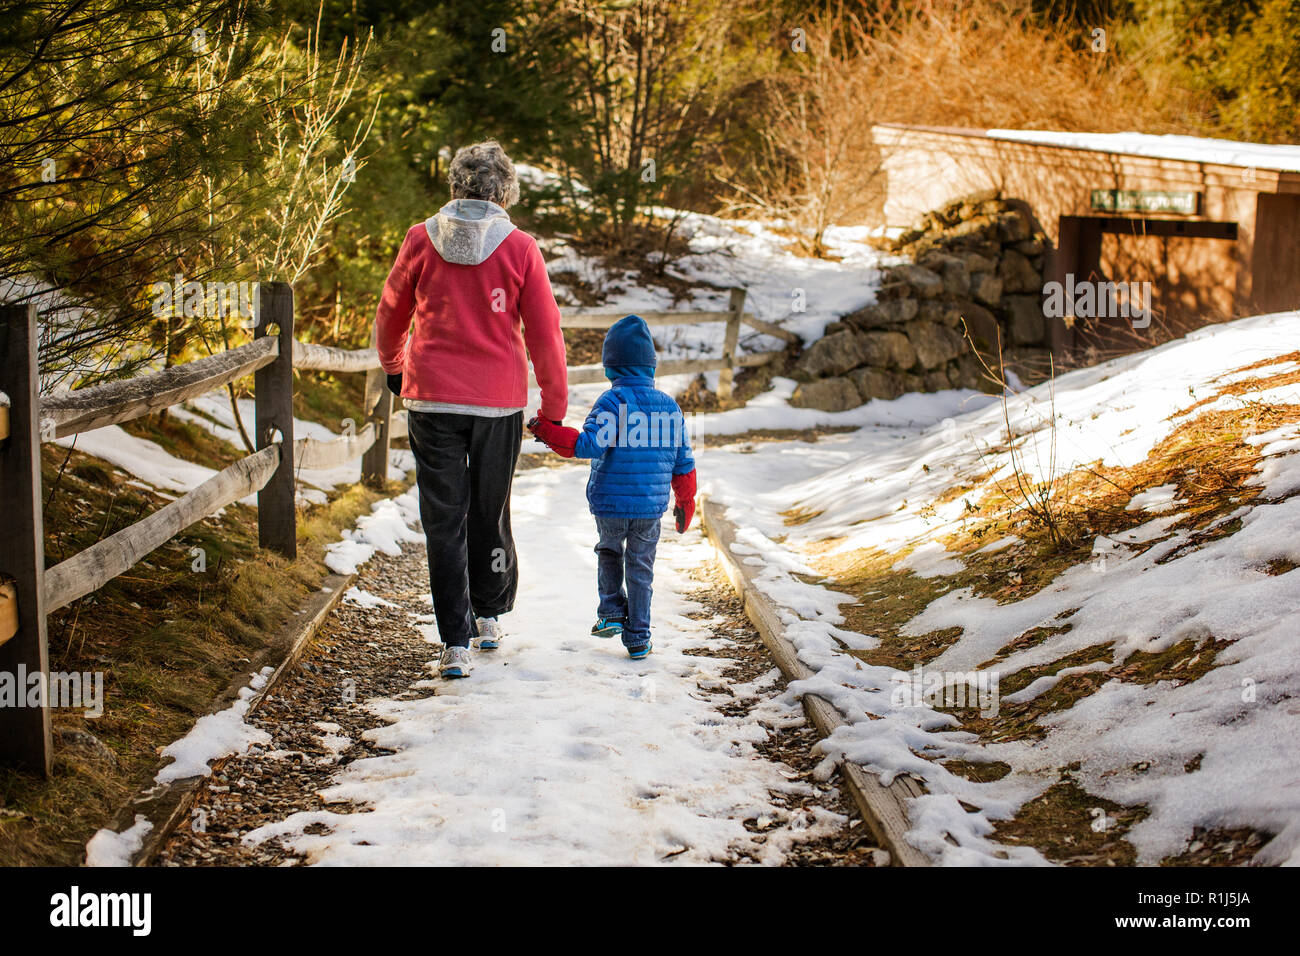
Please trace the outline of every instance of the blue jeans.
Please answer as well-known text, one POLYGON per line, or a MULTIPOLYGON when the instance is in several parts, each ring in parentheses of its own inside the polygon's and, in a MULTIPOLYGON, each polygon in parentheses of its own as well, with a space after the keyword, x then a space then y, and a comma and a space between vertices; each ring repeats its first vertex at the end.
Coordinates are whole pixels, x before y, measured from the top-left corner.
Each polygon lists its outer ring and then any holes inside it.
POLYGON ((624 620, 622 639, 624 646, 630 648, 643 645, 650 640, 650 609, 652 593, 653 565, 660 532, 660 519, 638 519, 606 518, 597 516, 595 520, 599 536, 596 547, 599 602, 597 615, 602 618, 620 618, 624 620))

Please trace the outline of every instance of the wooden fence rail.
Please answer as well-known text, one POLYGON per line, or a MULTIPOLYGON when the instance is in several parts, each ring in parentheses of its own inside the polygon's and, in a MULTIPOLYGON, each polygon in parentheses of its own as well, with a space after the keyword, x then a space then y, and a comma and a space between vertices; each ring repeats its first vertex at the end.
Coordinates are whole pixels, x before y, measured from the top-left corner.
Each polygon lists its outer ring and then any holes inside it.
MULTIPOLYGON (((40 399, 36 338, 36 306, 0 306, 0 417, 0 616, 0 675, 48 674, 46 615, 100 588, 190 526, 230 504, 256 493, 260 545, 291 558, 296 555, 296 473, 302 469, 328 471, 361 457, 362 480, 381 486, 387 479, 390 440, 406 431, 392 415, 393 402, 372 341, 369 349, 344 350, 294 340, 293 290, 284 282, 262 283, 253 342, 206 358, 143 375, 40 399), (40 467, 42 443, 142 417, 218 389, 250 374, 254 375, 254 451, 153 513, 50 568, 45 567, 40 467), (332 441, 293 437, 293 375, 294 369, 366 374, 362 428, 332 441)), ((658 366, 660 375, 720 371, 719 397, 729 398, 733 368, 766 363, 781 352, 736 355, 740 324, 794 344, 800 340, 793 333, 744 313, 744 290, 735 289, 725 312, 648 313, 644 317, 654 326, 726 322, 721 357, 665 361, 658 366)), ((49 775, 52 765, 49 699, 36 706, 0 706, 0 757, 49 775)), ((561 310, 564 328, 608 328, 624 314, 561 310)), ((568 380, 575 385, 605 380, 599 365, 571 368, 568 380)))
POLYGON ((40 414, 44 424, 42 438, 49 440, 132 420, 204 394, 265 367, 279 358, 278 341, 273 338, 264 338, 215 355, 129 379, 110 382, 44 398, 41 402, 40 414))
POLYGON ((282 447, 276 444, 239 460, 192 490, 139 521, 119 531, 49 569, 45 572, 45 611, 54 611, 100 588, 185 529, 220 509, 261 489, 280 467, 282 447))
MULTIPOLYGON (((793 332, 744 312, 745 290, 733 287, 730 291, 728 308, 722 312, 693 311, 689 312, 650 311, 637 313, 651 326, 663 326, 725 322, 723 349, 720 357, 666 361, 659 364, 657 374, 666 375, 720 371, 717 397, 725 402, 731 398, 734 368, 766 364, 782 354, 784 350, 736 355, 740 327, 742 323, 762 333, 794 345, 801 344, 800 338, 793 332)), ((624 312, 591 312, 581 309, 561 309, 561 325, 565 328, 606 329, 625 316, 624 312)), ((597 365, 571 367, 568 380, 573 385, 600 383, 605 380, 603 368, 597 365)))

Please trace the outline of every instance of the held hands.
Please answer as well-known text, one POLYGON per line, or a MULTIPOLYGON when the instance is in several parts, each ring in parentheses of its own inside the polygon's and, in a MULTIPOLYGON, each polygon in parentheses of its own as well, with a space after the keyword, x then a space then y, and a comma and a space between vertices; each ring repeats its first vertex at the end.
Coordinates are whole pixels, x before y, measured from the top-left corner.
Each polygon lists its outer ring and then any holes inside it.
POLYGON ((574 448, 580 432, 575 429, 564 426, 559 422, 545 419, 535 415, 527 424, 528 429, 537 439, 545 444, 553 451, 563 457, 571 459, 574 455, 574 448))
POLYGON ((685 532, 690 526, 695 510, 695 499, 697 487, 696 472, 693 468, 690 472, 672 477, 671 485, 674 496, 674 516, 676 520, 676 530, 680 533, 685 532))

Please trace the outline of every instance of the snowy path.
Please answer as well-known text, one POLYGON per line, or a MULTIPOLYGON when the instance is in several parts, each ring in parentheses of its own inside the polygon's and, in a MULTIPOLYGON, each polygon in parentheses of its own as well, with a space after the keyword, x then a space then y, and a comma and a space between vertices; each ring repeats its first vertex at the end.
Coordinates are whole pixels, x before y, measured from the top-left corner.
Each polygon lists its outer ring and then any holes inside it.
POLYGON ((233 794, 213 793, 210 813, 218 828, 235 830, 243 853, 287 852, 321 864, 639 864, 749 860, 778 863, 793 844, 842 830, 845 819, 808 800, 817 788, 754 750, 770 735, 763 725, 797 723, 802 713, 788 703, 771 700, 773 672, 750 684, 727 683, 728 659, 697 653, 730 645, 712 629, 719 623, 685 595, 702 585, 689 574, 711 562, 711 551, 697 529, 679 537, 666 522, 656 571, 652 657, 631 662, 617 640, 601 641, 588 634, 594 611, 594 525, 584 505, 585 469, 562 467, 523 471, 516 480, 513 514, 521 562, 521 584, 515 612, 507 617, 507 641, 499 652, 477 653, 471 679, 446 682, 429 676, 439 648, 420 639, 436 633, 431 623, 422 548, 408 548, 401 559, 378 557, 363 569, 361 586, 394 606, 339 608, 369 662, 349 665, 337 645, 321 657, 316 686, 272 712, 309 728, 290 743, 287 724, 265 723, 275 741, 231 762, 225 775, 233 794), (395 669, 411 669, 397 692, 373 696, 361 673, 391 653, 395 669), (359 704, 340 718, 329 668, 336 663, 340 674, 357 673, 359 704), (292 767, 309 797, 289 801, 294 812, 280 811, 283 770, 292 767), (229 820, 231 801, 244 808, 268 801, 249 826, 242 811, 229 820))

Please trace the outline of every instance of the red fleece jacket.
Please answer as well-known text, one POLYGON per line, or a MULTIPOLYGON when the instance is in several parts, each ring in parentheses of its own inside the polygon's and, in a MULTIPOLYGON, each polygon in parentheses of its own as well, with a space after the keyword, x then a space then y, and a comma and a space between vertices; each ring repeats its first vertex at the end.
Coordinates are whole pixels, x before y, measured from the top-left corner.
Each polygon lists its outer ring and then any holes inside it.
POLYGON ((423 222, 410 228, 385 284, 376 315, 378 356, 386 374, 403 373, 403 398, 494 407, 524 407, 527 401, 527 358, 531 358, 541 391, 541 416, 561 421, 567 412, 566 350, 560 328, 560 315, 539 248, 532 236, 516 228, 481 265, 465 265, 447 262, 436 251, 423 222))

